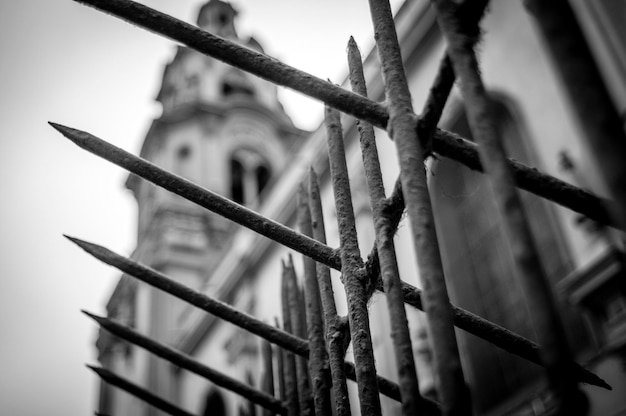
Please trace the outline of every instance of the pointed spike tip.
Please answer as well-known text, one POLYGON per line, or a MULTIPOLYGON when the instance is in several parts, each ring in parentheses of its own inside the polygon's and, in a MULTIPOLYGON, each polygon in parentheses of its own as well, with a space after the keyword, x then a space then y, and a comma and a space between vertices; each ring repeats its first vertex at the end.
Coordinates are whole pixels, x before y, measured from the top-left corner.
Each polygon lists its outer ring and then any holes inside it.
POLYGON ((54 122, 48 121, 48 124, 55 129, 60 132, 63 133, 63 130, 67 128, 67 127, 60 124, 54 122))
POLYGON ((101 246, 98 246, 98 245, 67 235, 63 234, 63 236, 84 250, 93 255, 95 250, 101 246))
POLYGON ((76 135, 76 133, 80 132, 80 131, 67 126, 52 122, 49 121, 48 124, 63 135, 64 136, 68 138, 73 139, 76 135))
POLYGON ((348 43, 348 49, 357 49, 358 51, 358 46, 353 36, 350 36, 348 43))
POLYGON ((84 243, 84 241, 79 239, 75 237, 70 236, 66 234, 62 234, 63 236, 64 237, 74 243, 80 246, 82 244, 80 243, 84 243))
POLYGON ((102 319, 102 317, 98 316, 87 311, 83 309, 81 309, 81 313, 82 313, 98 322, 98 321, 102 319))

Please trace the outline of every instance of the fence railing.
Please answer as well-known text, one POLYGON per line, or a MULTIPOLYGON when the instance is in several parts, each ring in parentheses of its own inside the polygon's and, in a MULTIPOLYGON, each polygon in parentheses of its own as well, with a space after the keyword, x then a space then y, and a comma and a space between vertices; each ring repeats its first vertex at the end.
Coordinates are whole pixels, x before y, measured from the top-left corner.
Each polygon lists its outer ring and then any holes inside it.
MULTIPOLYGON (((304 287, 299 289, 291 257, 283 265, 283 314, 282 329, 241 312, 220 301, 186 287, 159 272, 99 246, 74 238, 69 238, 96 258, 132 276, 264 339, 261 357, 264 371, 261 390, 234 379, 114 321, 87 313, 109 332, 241 396, 264 409, 265 414, 305 414, 330 415, 332 407, 338 415, 350 415, 346 378, 357 382, 361 415, 381 415, 380 393, 401 402, 403 414, 450 415, 471 414, 471 398, 464 381, 454 325, 505 350, 544 367, 557 402, 557 414, 580 414, 582 407, 577 406, 578 382, 611 389, 606 382, 572 361, 547 280, 537 258, 516 186, 608 225, 623 226, 624 203, 618 197, 615 204, 517 162, 506 159, 497 133, 490 100, 484 88, 473 48, 479 37, 478 23, 488 2, 434 1, 440 27, 449 46, 420 117, 413 111, 390 7, 386 0, 369 1, 385 86, 386 105, 368 100, 360 55, 353 39, 348 44, 351 92, 130 0, 77 0, 185 44, 191 48, 273 82, 321 100, 325 105, 331 180, 339 225, 340 248, 326 246, 318 181, 314 171, 299 190, 297 208, 300 233, 112 145, 88 133, 51 122, 52 126, 79 146, 151 182, 304 255, 304 287), (517 269, 529 295, 533 315, 538 325, 539 345, 507 329, 449 303, 423 162, 433 153, 447 157, 475 170, 486 170, 516 259, 517 269), (359 252, 339 111, 356 116, 377 241, 367 262, 362 261, 359 252), (399 384, 390 381, 376 374, 366 303, 376 289, 386 293, 399 384), (437 403, 420 395, 404 303, 426 312, 437 380, 437 403), (406 208, 424 290, 401 281, 392 238, 406 208), (476 145, 457 135, 436 127, 455 79, 459 79, 476 145), (386 128, 395 142, 401 172, 391 196, 386 199, 372 126, 386 128), (330 268, 340 270, 348 307, 348 318, 337 316, 330 280, 330 268), (344 361, 349 341, 353 346, 354 363, 344 361), (608 216, 607 208, 618 216, 608 216)), ((189 413, 106 370, 94 368, 101 378, 173 415, 189 413)), ((607 176, 618 177, 624 173, 612 171, 607 176)))

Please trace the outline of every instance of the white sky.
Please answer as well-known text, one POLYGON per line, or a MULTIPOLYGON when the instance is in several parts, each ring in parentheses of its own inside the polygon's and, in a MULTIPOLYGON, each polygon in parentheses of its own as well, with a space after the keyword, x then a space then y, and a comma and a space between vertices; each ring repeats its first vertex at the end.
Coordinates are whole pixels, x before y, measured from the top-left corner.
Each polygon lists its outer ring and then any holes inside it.
MULTIPOLYGON (((0 415, 92 415, 97 402, 96 377, 83 364, 96 363, 95 348, 96 326, 79 312, 81 308, 100 314, 120 273, 94 260, 62 237, 64 233, 101 244, 123 254, 130 254, 135 244, 135 204, 124 184, 126 172, 79 149, 46 124, 52 121, 85 130, 137 154, 148 125, 160 110, 153 100, 159 87, 162 70, 174 51, 173 42, 68 0, 4 0, 0 4, 0 188, 4 194, 0 208, 0 332, 0 415)), ((240 35, 254 35, 271 55, 322 78, 340 82, 346 72, 345 45, 352 34, 365 53, 373 44, 366 0, 307 0, 232 0, 240 15, 238 26, 240 35)), ((313 129, 321 119, 322 106, 283 90, 283 102, 299 127, 313 129)), ((197 10, 204 0, 146 0, 142 3, 194 23, 197 10)), ((402 0, 394 0, 395 11, 402 0)))

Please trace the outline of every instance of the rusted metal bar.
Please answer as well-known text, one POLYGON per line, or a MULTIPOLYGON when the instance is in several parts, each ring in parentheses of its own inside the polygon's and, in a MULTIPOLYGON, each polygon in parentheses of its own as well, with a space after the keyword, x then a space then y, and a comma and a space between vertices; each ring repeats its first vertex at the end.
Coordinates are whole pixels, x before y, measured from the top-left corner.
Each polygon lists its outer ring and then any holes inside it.
MULTIPOLYGON (((307 341, 267 324, 228 305, 189 288, 171 279, 160 273, 133 260, 119 255, 101 246, 71 237, 65 236, 70 240, 99 260, 116 268, 121 271, 150 285, 164 291, 224 320, 230 322, 279 346, 298 355, 308 358, 309 349, 307 341)), ((400 400, 399 387, 394 383, 377 375, 381 388, 379 392, 395 400, 400 400)), ((355 364, 344 362, 345 368, 353 368, 355 364)))
POLYGON ((359 107, 359 112, 363 112, 385 124, 386 112, 383 105, 370 103, 362 97, 340 88, 327 88, 328 82, 287 65, 271 57, 244 47, 240 46, 233 42, 202 30, 195 26, 177 19, 138 3, 126 0, 75 0, 79 2, 95 8, 184 44, 191 48, 279 85, 287 87, 303 93, 324 102, 328 102, 342 111, 350 113, 353 106, 359 107))
POLYGON ((326 107, 325 120, 328 139, 328 148, 332 186, 334 195, 339 231, 342 272, 341 279, 345 289, 348 307, 348 315, 355 363, 361 414, 374 416, 382 414, 377 384, 373 350, 369 324, 367 305, 368 300, 365 285, 363 263, 360 257, 355 221, 347 169, 340 116, 336 110, 326 107))
MULTIPOLYGON (((310 350, 309 357, 309 371, 311 376, 316 416, 331 416, 332 412, 330 392, 331 386, 331 377, 324 334, 324 325, 315 261, 303 255, 304 277, 304 290, 309 346, 310 350)), ((300 232, 306 236, 313 237, 308 195, 303 182, 298 189, 297 196, 297 219, 300 232)))
MULTIPOLYGON (((288 259, 283 277, 286 281, 286 285, 285 289, 287 305, 293 334, 301 338, 306 336, 306 328, 303 327, 303 311, 301 311, 302 302, 300 298, 298 282, 291 253, 288 259)), ((313 415, 314 411, 313 397, 311 392, 309 380, 308 365, 304 357, 299 356, 295 358, 297 390, 299 405, 299 414, 306 416, 313 415)), ((309 354, 311 349, 309 344, 309 354)))
POLYGON ((417 125, 418 136, 422 142, 426 154, 433 151, 433 136, 437 129, 437 125, 441 117, 444 108, 455 81, 455 76, 450 59, 446 53, 440 62, 436 77, 431 88, 422 112, 419 117, 417 125))
MULTIPOLYGON (((440 62, 436 77, 431 87, 417 124, 418 134, 426 153, 427 155, 432 149, 433 137, 447 101, 456 79, 452 64, 447 53, 440 62)), ((489 0, 473 0, 475 1, 463 3, 463 15, 466 22, 477 25, 483 16, 489 0)))
MULTIPOLYGON (((262 383, 262 389, 265 393, 273 398, 275 394, 274 381, 274 373, 272 344, 265 340, 261 341, 262 364, 263 368, 262 383)), ((270 409, 264 407, 262 415, 265 416, 271 416, 275 413, 270 409)))
MULTIPOLYGON (((201 53, 208 55, 268 80, 279 85, 283 85, 324 102, 341 111, 367 121, 380 128, 387 128, 388 114, 383 105, 366 99, 320 79, 286 65, 277 60, 205 32, 196 27, 134 2, 126 0, 75 0, 83 3, 180 42, 201 53)), ((590 193, 544 174, 532 170, 519 164, 528 175, 527 179, 531 185, 520 182, 520 186, 542 197, 571 209, 603 224, 616 226, 606 212, 605 204, 599 203, 600 199, 590 193), (546 178, 550 178, 550 184, 541 183, 546 178)), ((475 170, 478 158, 475 148, 462 141, 457 141, 458 136, 446 131, 438 129, 433 137, 433 150, 445 157, 449 157, 475 170)))
MULTIPOLYGON (((284 362, 283 374, 285 385, 285 400, 289 416, 298 415, 300 411, 299 390, 298 392, 299 385, 297 381, 296 357, 290 351, 286 351, 283 358, 284 362)), ((293 334, 294 332, 291 310, 290 299, 291 294, 290 289, 289 265, 283 261, 282 266, 281 293, 281 299, 283 323, 283 328, 285 332, 293 334)))
POLYGON ((225 303, 212 298, 194 290, 171 279, 159 272, 130 259, 119 255, 103 247, 76 238, 65 236, 71 241, 99 260, 116 268, 152 286, 164 291, 224 320, 232 323, 267 340, 299 355, 308 356, 308 346, 305 341, 291 334, 266 324, 254 317, 240 311, 225 303))
POLYGON ((568 365, 571 360, 571 355, 564 330, 558 313, 549 282, 539 258, 539 253, 532 237, 529 225, 507 161, 492 102, 486 91, 479 70, 479 65, 473 47, 479 35, 478 29, 462 24, 462 16, 457 4, 446 0, 435 0, 434 4, 437 11, 437 19, 448 44, 448 52, 458 78, 472 132, 479 145, 479 153, 488 173, 488 178, 493 191, 495 203, 502 218, 503 228, 509 242, 516 265, 516 270, 524 286, 537 335, 541 345, 540 356, 547 369, 548 376, 560 407, 559 414, 580 414, 582 408, 575 398, 580 396, 575 379, 571 376, 568 365))
POLYGON ((125 391, 135 397, 168 414, 175 416, 194 416, 194 415, 157 396, 145 389, 123 378, 104 368, 87 365, 87 367, 94 371, 104 381, 125 391))
POLYGON ((624 131, 624 121, 620 116, 611 98, 586 40, 569 2, 564 0, 556 0, 545 2, 534 0, 525 0, 525 5, 537 21, 541 33, 546 41, 547 49, 552 55, 554 66, 562 79, 562 84, 570 99, 569 102, 581 121, 580 125, 586 136, 586 143, 591 152, 615 203, 611 210, 611 214, 622 229, 626 229, 626 144, 626 135, 624 131))
MULTIPOLYGON (((322 307, 324 314, 326 341, 328 348, 329 363, 331 374, 331 379, 335 402, 335 409, 338 416, 347 416, 351 415, 344 363, 344 349, 340 323, 337 314, 329 267, 319 262, 316 265, 316 273, 322 307)), ((309 175, 309 201, 311 217, 312 237, 326 245, 326 237, 324 220, 318 180, 315 171, 311 167, 309 175)))
MULTIPOLYGON (((369 191, 376 237, 376 244, 384 289, 387 296, 387 305, 389 312, 390 333, 393 343, 399 382, 402 398, 402 412, 404 416, 423 414, 420 404, 422 403, 409 329, 393 240, 396 229, 385 214, 384 210, 386 201, 382 175, 375 139, 374 130, 371 124, 358 120, 357 123, 365 172, 365 176, 369 191)), ((348 59, 350 74, 350 80, 353 91, 360 95, 367 96, 366 85, 362 67, 361 56, 356 43, 351 36, 348 45, 348 59)))
POLYGON ((282 402, 269 395, 252 388, 245 384, 231 377, 213 369, 170 347, 161 343, 155 341, 137 332, 132 329, 110 319, 102 317, 84 311, 82 312, 94 320, 103 328, 114 335, 135 345, 139 346, 164 359, 178 366, 209 380, 215 384, 234 392, 243 397, 275 413, 282 414, 286 414, 286 409, 282 402))
POLYGON ((306 255, 318 261, 326 262, 340 266, 340 261, 334 250, 275 221, 264 217, 257 213, 230 200, 179 176, 172 174, 145 160, 137 157, 96 137, 84 132, 56 124, 51 123, 52 126, 77 145, 116 164, 141 177, 154 183, 236 223, 243 225, 252 230, 306 255))
POLYGON ((389 104, 389 113, 390 117, 388 131, 395 143, 400 167, 402 188, 407 207, 413 241, 422 283, 424 288, 422 300, 428 323, 429 337, 433 347, 434 365, 437 375, 437 392, 444 415, 472 414, 469 392, 465 384, 453 322, 453 313, 446 286, 426 176, 423 167, 425 154, 419 143, 415 127, 416 120, 412 110, 411 97, 409 92, 390 6, 387 0, 369 0, 370 7, 379 57, 381 61, 386 98, 389 104))
MULTIPOLYGON (((221 210, 228 211, 243 225, 271 238, 265 230, 275 230, 280 237, 285 228, 294 249, 322 263, 339 270, 341 266, 339 258, 335 250, 314 240, 316 247, 309 246, 309 239, 280 224, 267 219, 252 211, 246 210, 242 216, 232 208, 243 208, 227 199, 210 192, 121 149, 106 142, 88 133, 56 124, 49 123, 56 129, 79 146, 155 184, 215 212, 219 212, 211 206, 215 202, 221 210)), ((520 336, 510 336, 515 334, 510 331, 502 331, 501 327, 469 312, 455 308, 455 321, 458 326, 512 353, 535 362, 532 358, 536 355, 536 345, 520 336)), ((409 284, 403 282, 403 291, 405 295, 405 302, 421 310, 421 291, 409 284)), ((611 388, 604 380, 572 363, 580 377, 580 381, 606 388, 611 388)), ((289 246, 281 237, 274 240, 289 246)), ((455 140, 464 141, 458 135, 455 140)), ((468 142, 468 147, 476 146, 468 142)), ((394 202, 394 206, 400 202, 394 202)))

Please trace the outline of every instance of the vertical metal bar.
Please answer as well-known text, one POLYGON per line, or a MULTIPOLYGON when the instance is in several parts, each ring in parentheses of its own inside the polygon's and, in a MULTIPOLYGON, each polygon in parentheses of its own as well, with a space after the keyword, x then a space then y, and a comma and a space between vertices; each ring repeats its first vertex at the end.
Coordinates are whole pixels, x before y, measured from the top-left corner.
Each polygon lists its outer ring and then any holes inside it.
MULTIPOLYGON (((303 255, 304 275, 304 289, 309 347, 309 370, 311 377, 316 416, 332 415, 330 394, 331 382, 324 333, 324 325, 315 261, 303 255)), ((300 232, 309 237, 313 237, 308 195, 303 182, 298 189, 297 198, 297 215, 300 232)))
MULTIPOLYGON (((296 363, 294 354, 289 351, 284 351, 283 360, 284 364, 285 400, 289 416, 298 416, 300 411, 299 406, 296 363)), ((290 293, 289 284, 290 286, 289 267, 283 260, 282 265, 282 276, 281 293, 283 324, 284 332, 293 333, 289 299, 290 293)))
POLYGON ((554 66, 563 80, 562 84, 570 99, 570 103, 581 122, 579 125, 585 133, 587 145, 595 160, 595 166, 599 169, 616 205, 607 207, 622 230, 626 230, 626 157, 626 135, 624 131, 624 121, 620 116, 610 96, 590 49, 569 2, 564 0, 541 1, 533 0, 525 0, 525 4, 536 20, 546 43, 547 49, 552 54, 554 66))
MULTIPOLYGON (((329 267, 324 264, 318 262, 315 267, 324 317, 325 325, 332 385, 337 416, 351 416, 344 361, 344 354, 343 339, 336 308, 329 267)), ((318 180, 315 171, 311 167, 309 177, 309 200, 311 213, 313 238, 326 245, 326 237, 324 220, 318 180)))
MULTIPOLYGON (((406 313, 393 240, 396 229, 385 214, 386 198, 375 139, 374 130, 370 123, 357 120, 366 180, 369 190, 380 266, 383 285, 387 298, 387 306, 389 311, 390 331, 393 343, 399 384, 402 398, 402 412, 404 416, 423 414, 420 404, 423 402, 421 397, 406 313)), ((348 43, 348 59, 350 75, 350 80, 353 91, 367 97, 367 93, 360 52, 352 36, 348 43)))
MULTIPOLYGON (((286 352, 283 348, 277 347, 277 365, 278 387, 278 393, 281 400, 286 403, 287 399, 286 395, 285 374, 285 361, 284 359, 286 352)), ((280 329, 279 321, 277 317, 275 317, 275 328, 280 329)))
POLYGON ((453 325, 453 314, 446 287, 426 177, 423 166, 425 155, 416 133, 416 118, 412 110, 412 104, 389 3, 385 0, 369 0, 378 51, 382 65, 386 96, 389 106, 390 119, 388 129, 390 135, 396 144, 400 167, 402 188, 407 207, 420 275, 424 288, 422 299, 427 318, 430 337, 433 347, 435 367, 438 375, 438 392, 444 415, 471 414, 471 408, 468 391, 465 385, 457 343, 453 325))
MULTIPOLYGON (((287 269, 287 294, 288 304, 291 315, 291 323, 293 334, 299 337, 306 337, 306 328, 303 328, 303 311, 301 310, 302 302, 300 298, 300 291, 298 286, 297 277, 293 263, 293 259, 290 253, 288 258, 287 269)), ((300 356, 295 357, 297 386, 299 401, 299 409, 301 415, 312 415, 314 411, 313 401, 310 386, 307 360, 300 356)))
POLYGON ((381 414, 380 400, 377 390, 376 374, 367 307, 368 300, 365 285, 364 270, 359 250, 347 168, 340 115, 336 110, 326 107, 325 120, 328 138, 328 148, 330 163, 330 169, 339 229, 342 278, 347 298, 349 323, 354 355, 361 413, 374 416, 381 414))
POLYGON ((575 379, 568 368, 571 355, 555 304, 550 286, 538 254, 519 195, 515 187, 514 181, 499 134, 492 103, 485 89, 479 70, 479 66, 473 48, 479 34, 478 28, 462 24, 462 18, 457 5, 450 1, 438 0, 434 2, 437 11, 439 24, 448 43, 448 51, 460 84, 469 123, 473 134, 479 145, 479 153, 494 192, 495 203, 502 217, 504 230, 509 242, 516 265, 516 270, 525 288, 538 338, 541 345, 540 356, 546 367, 551 384, 558 401, 563 405, 559 414, 578 414, 583 409, 575 399, 580 396, 575 379))
MULTIPOLYGON (((264 392, 273 397, 275 396, 274 379, 274 372, 272 346, 267 340, 261 340, 261 344, 262 362, 263 370, 262 383, 261 387, 264 392)), ((271 416, 276 414, 269 409, 263 407, 262 416, 271 416)))

